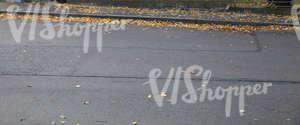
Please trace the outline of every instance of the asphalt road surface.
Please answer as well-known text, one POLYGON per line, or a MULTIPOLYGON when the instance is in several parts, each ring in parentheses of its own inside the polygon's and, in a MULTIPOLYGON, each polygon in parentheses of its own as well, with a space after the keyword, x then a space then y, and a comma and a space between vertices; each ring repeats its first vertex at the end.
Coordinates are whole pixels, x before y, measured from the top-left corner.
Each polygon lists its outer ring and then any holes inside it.
MULTIPOLYGON (((246 33, 225 31, 200 31, 191 29, 173 28, 165 27, 161 28, 131 25, 126 25, 126 30, 107 32, 103 31, 102 52, 97 52, 96 33, 91 33, 88 53, 83 53, 84 35, 69 37, 64 35, 60 38, 56 37, 49 40, 45 39, 38 35, 45 27, 42 22, 38 22, 34 40, 29 40, 30 28, 30 22, 26 25, 21 39, 21 43, 17 44, 13 36, 7 21, 1 21, 0 28, 0 125, 7 125, 74 125, 78 123, 82 125, 129 125, 135 122, 139 125, 300 125, 300 76, 300 44, 294 31, 273 31, 246 33), (149 79, 149 72, 155 68, 161 69, 162 73, 157 82, 160 89, 164 85, 170 69, 180 67, 186 68, 193 65, 200 65, 206 70, 212 70, 212 77, 208 85, 211 89, 219 87, 226 88, 233 86, 242 86, 272 83, 267 92, 260 95, 245 96, 245 108, 241 111, 239 97, 233 95, 229 118, 226 114, 226 99, 214 100, 207 100, 190 104, 182 100, 181 96, 187 92, 183 77, 179 80, 178 103, 172 104, 165 98, 162 108, 158 106, 154 98, 149 96, 152 92, 149 84, 145 84, 149 79), (63 114, 65 118, 59 117, 63 114), (75 87, 80 84, 80 88, 75 87)), ((200 86, 201 78, 192 76, 195 86, 200 86)), ((174 87, 170 87, 165 96, 169 98, 174 87)), ((75 23, 66 23, 72 26, 75 23)))

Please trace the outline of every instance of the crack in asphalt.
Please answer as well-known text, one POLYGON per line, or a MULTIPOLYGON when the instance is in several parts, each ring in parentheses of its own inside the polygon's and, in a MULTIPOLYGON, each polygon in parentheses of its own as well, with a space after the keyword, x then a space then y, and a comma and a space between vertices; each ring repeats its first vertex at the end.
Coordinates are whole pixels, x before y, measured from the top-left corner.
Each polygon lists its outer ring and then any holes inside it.
MULTIPOLYGON (((149 77, 137 76, 124 76, 102 75, 60 75, 42 74, 0 74, 0 78, 3 77, 11 77, 18 76, 22 77, 22 76, 41 77, 62 77, 79 78, 105 78, 124 79, 149 79, 149 77)), ((269 82, 278 85, 284 85, 293 84, 300 85, 300 81, 282 80, 262 80, 246 78, 227 78, 213 77, 209 80, 211 81, 222 82, 250 82, 254 83, 263 82, 269 82), (286 84, 281 84, 284 83, 286 84)), ((203 79, 201 78, 191 78, 191 80, 199 81, 203 79)), ((161 80, 165 79, 169 79, 165 77, 159 77, 161 78, 156 78, 161 80)), ((180 78, 180 80, 184 80, 184 78, 180 78)), ((174 79, 173 77, 172 79, 174 79)))

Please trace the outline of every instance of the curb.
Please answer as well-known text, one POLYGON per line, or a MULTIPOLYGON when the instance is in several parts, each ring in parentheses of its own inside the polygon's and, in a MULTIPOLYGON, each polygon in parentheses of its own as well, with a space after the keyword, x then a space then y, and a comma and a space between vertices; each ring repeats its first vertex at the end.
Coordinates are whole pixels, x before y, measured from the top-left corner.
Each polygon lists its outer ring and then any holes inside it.
MULTIPOLYGON (((81 14, 70 13, 65 15, 68 17, 84 17, 103 18, 122 19, 136 19, 152 21, 161 21, 180 22, 188 23, 201 24, 209 24, 232 25, 240 25, 259 26, 268 26, 272 25, 289 26, 293 26, 293 24, 289 24, 273 23, 269 23, 251 22, 243 22, 231 21, 213 20, 204 20, 198 19, 184 18, 186 19, 180 18, 162 17, 157 17, 141 16, 123 15, 108 15, 110 14, 102 15, 83 14, 81 14)), ((44 13, 23 12, 16 12, 16 14, 23 15, 29 14, 30 15, 44 15, 44 13)), ((50 16, 54 16, 58 17, 61 15, 58 13, 51 13, 47 14, 50 16)), ((9 13, 6 11, 0 11, 0 13, 9 13)))

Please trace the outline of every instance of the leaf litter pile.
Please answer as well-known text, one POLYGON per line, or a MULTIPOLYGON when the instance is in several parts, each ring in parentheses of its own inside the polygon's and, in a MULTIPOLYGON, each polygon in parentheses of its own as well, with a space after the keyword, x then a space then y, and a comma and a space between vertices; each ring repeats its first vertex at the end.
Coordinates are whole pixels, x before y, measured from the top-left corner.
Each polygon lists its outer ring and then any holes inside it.
POLYGON ((86 22, 101 23, 121 23, 139 25, 145 26, 160 27, 169 27, 186 28, 202 30, 216 30, 238 32, 264 31, 274 30, 281 31, 292 30, 295 29, 291 26, 274 25, 264 26, 260 26, 240 25, 232 25, 226 24, 228 25, 214 24, 202 24, 186 23, 180 22, 160 21, 155 20, 149 21, 150 20, 130 19, 118 19, 104 18, 84 17, 61 17, 53 16, 33 15, 20 15, 16 14, 12 15, 6 13, 2 13, 1 15, 0 13, 0 18, 4 18, 23 19, 34 19, 43 20, 60 21, 62 20, 68 22, 83 22, 88 23, 86 22))
POLYGON ((94 11, 98 9, 99 11, 106 9, 106 10, 117 11, 119 10, 124 11, 128 11, 141 14, 145 13, 160 14, 166 14, 170 13, 177 14, 199 15, 205 14, 214 15, 232 15, 238 17, 260 17, 264 16, 269 19, 284 18, 289 18, 292 16, 286 15, 278 15, 272 14, 264 15, 266 14, 247 13, 242 13, 226 12, 222 12, 204 11, 200 11, 197 9, 170 9, 172 8, 164 9, 158 9, 140 8, 136 8, 122 7, 118 7, 110 6, 112 7, 106 6, 94 6, 88 5, 70 4, 56 4, 56 6, 61 7, 61 6, 66 7, 80 9, 85 9, 85 11, 90 10, 90 12, 94 13, 94 11))
POLYGON ((250 22, 254 22, 277 23, 284 23, 291 22, 292 17, 289 15, 264 14, 251 13, 247 12, 241 13, 234 12, 214 11, 206 11, 195 8, 175 9, 170 8, 166 9, 167 8, 161 9, 138 8, 121 7, 97 6, 86 5, 70 4, 56 4, 56 7, 67 7, 71 10, 83 13, 89 13, 87 14, 94 13, 116 15, 124 15, 137 16, 158 17, 181 18, 199 19, 208 20, 213 19, 217 20, 232 21, 250 22))

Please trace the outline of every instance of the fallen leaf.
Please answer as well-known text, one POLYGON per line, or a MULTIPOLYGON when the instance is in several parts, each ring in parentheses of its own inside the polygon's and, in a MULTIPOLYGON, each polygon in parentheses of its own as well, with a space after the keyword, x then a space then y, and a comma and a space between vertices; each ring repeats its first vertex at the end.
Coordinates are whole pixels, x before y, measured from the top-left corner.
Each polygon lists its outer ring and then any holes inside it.
POLYGON ((74 86, 77 88, 78 88, 82 87, 79 85, 74 86))
POLYGON ((83 101, 83 104, 88 105, 90 103, 87 101, 83 101))
POLYGON ((59 117, 62 119, 66 119, 66 118, 62 113, 59 117))
POLYGON ((209 81, 202 81, 202 85, 200 86, 205 87, 208 85, 209 81))
POLYGON ((161 95, 161 96, 166 97, 167 96, 166 92, 162 92, 161 95))
POLYGON ((244 113, 246 111, 241 109, 240 112, 240 113, 244 113))
POLYGON ((130 124, 134 125, 137 125, 137 122, 133 122, 130 124))
POLYGON ((21 122, 25 120, 25 118, 20 118, 20 120, 21 122))
POLYGON ((123 24, 127 24, 133 21, 133 19, 122 19, 121 22, 123 24))

